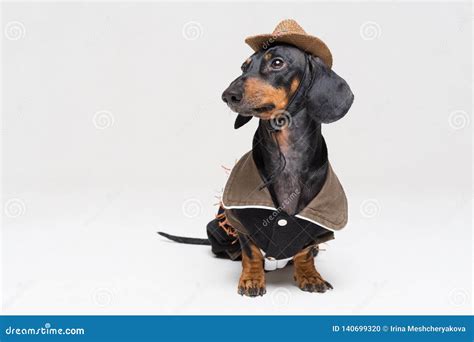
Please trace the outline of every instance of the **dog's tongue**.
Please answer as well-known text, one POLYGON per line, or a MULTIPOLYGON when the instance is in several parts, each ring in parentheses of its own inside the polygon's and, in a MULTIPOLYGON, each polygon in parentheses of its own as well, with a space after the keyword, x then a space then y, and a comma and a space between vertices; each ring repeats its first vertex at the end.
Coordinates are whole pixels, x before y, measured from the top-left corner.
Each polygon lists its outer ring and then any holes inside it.
POLYGON ((235 121, 234 125, 234 129, 237 129, 241 127, 251 120, 252 118, 252 116, 246 116, 238 115, 235 121))

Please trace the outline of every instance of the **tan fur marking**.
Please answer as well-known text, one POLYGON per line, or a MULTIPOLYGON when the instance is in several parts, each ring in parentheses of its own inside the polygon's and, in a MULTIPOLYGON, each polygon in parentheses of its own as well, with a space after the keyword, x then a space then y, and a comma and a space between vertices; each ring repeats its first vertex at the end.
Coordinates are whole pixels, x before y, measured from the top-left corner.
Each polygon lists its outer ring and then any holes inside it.
POLYGON ((296 91, 297 90, 300 83, 300 81, 296 76, 292 81, 290 87, 290 95, 293 95, 296 91))
POLYGON ((244 97, 247 102, 250 105, 254 107, 264 106, 265 105, 272 104, 276 107, 274 109, 265 113, 262 113, 261 118, 267 120, 271 118, 273 114, 278 112, 284 109, 288 102, 288 95, 287 91, 283 88, 276 88, 269 84, 259 79, 255 78, 251 78, 246 81, 244 87, 244 97))
POLYGON ((332 288, 331 284, 324 280, 315 267, 313 254, 312 251, 313 247, 309 247, 295 255, 293 258, 295 270, 294 274, 294 278, 299 288, 305 291, 312 292, 325 292, 332 288))
POLYGON ((282 153, 286 154, 288 152, 289 146, 289 131, 287 127, 286 127, 275 133, 275 138, 278 142, 278 144, 282 152, 282 153))

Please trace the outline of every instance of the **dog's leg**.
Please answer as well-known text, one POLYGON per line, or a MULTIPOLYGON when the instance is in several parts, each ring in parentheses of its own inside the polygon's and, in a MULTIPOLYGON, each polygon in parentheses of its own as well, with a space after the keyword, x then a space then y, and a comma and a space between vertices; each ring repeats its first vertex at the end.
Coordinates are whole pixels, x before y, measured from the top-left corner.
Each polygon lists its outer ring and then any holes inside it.
POLYGON ((332 285, 328 282, 324 280, 315 267, 314 260, 314 256, 313 249, 316 247, 312 246, 305 249, 294 256, 293 260, 295 269, 294 278, 299 288, 304 291, 313 292, 318 292, 323 293, 328 290, 333 289, 332 285))
POLYGON ((261 296, 266 293, 264 267, 264 262, 262 254, 258 247, 254 244, 245 236, 239 236, 242 249, 242 271, 239 282, 238 289, 238 293, 242 295, 251 296, 249 297, 261 296))

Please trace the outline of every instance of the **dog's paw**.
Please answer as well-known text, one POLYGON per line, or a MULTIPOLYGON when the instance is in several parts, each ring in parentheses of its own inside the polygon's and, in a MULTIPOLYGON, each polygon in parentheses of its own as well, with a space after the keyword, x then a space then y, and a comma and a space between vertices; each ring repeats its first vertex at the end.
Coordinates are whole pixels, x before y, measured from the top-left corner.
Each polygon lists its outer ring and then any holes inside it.
POLYGON ((323 279, 319 276, 315 275, 316 276, 300 275, 295 275, 295 280, 299 288, 304 291, 310 292, 314 292, 323 293, 329 290, 332 290, 333 288, 331 284, 323 279))
POLYGON ((266 292, 265 282, 264 277, 258 277, 253 279, 245 278, 241 278, 239 282, 238 289, 238 293, 241 295, 249 296, 250 297, 263 296, 266 292))

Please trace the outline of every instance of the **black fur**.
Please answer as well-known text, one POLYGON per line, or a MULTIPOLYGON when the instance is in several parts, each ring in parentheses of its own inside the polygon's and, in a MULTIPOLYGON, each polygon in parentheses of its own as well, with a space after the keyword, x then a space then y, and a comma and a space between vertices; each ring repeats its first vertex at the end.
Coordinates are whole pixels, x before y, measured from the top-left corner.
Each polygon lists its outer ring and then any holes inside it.
POLYGON ((195 238, 184 237, 172 235, 162 232, 158 232, 158 234, 170 240, 180 243, 188 244, 203 245, 210 245, 210 243, 209 239, 195 238))
POLYGON ((346 81, 339 76, 333 71, 327 68, 322 61, 318 58, 310 56, 310 65, 314 79, 312 86, 309 90, 307 95, 308 99, 306 109, 307 113, 317 122, 326 124, 331 123, 340 119, 347 113, 353 102, 354 97, 351 90, 346 81))

